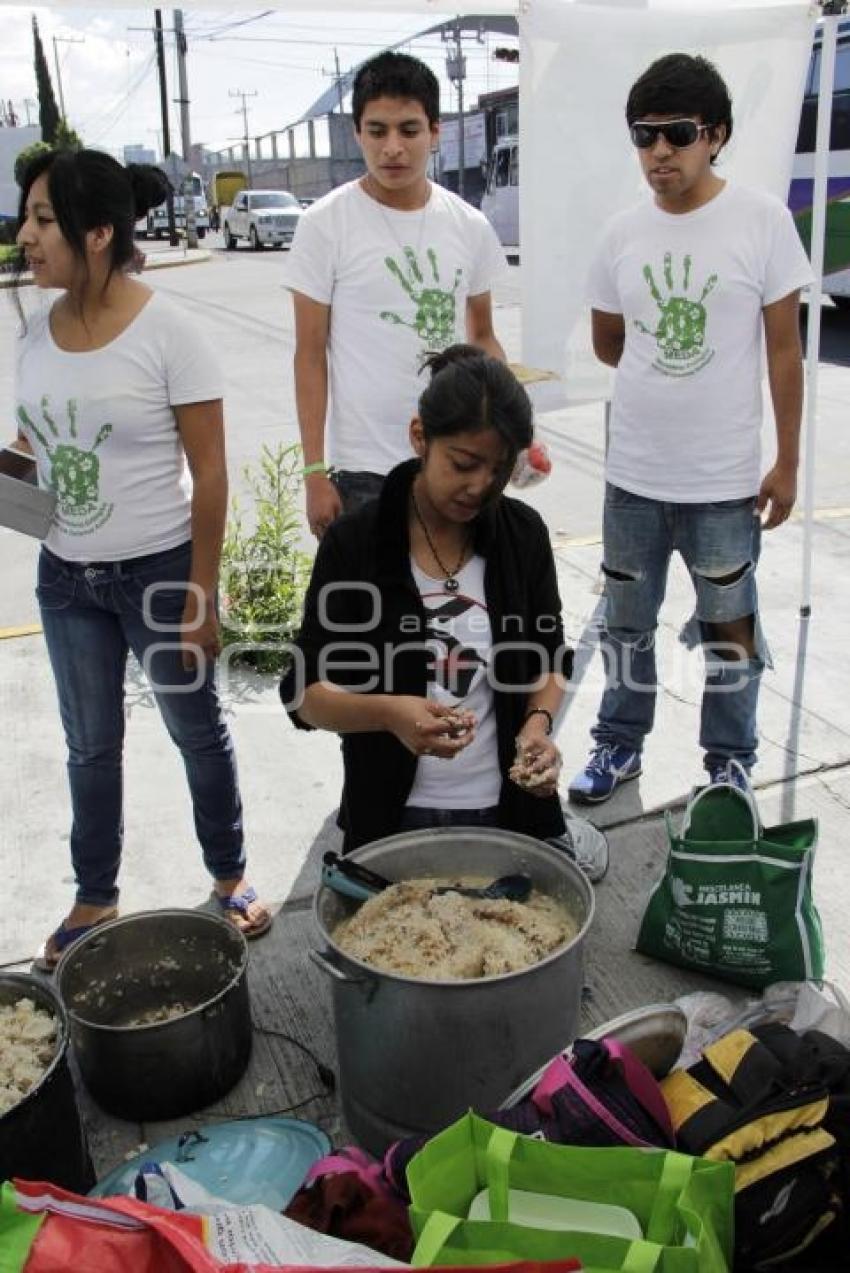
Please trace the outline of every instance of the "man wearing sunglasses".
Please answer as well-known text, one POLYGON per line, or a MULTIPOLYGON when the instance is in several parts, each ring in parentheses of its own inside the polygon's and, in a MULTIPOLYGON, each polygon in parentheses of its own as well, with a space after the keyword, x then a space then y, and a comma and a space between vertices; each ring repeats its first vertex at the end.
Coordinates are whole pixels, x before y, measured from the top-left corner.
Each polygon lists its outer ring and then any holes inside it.
POLYGON ((699 736, 709 780, 744 784, 757 756, 756 707, 761 673, 769 658, 759 624, 755 576, 762 530, 784 523, 794 507, 802 397, 802 359, 799 332, 799 292, 813 277, 791 216, 779 199, 723 180, 713 166, 732 133, 731 100, 717 69, 704 58, 672 53, 654 62, 632 87, 625 109, 630 135, 653 198, 613 218, 590 271, 593 347, 599 359, 616 369, 607 460, 604 523, 605 626, 600 636, 608 675, 587 764, 570 785, 570 797, 583 804, 606 801, 619 783, 640 775, 643 742, 653 725, 656 694, 655 636, 671 554, 678 549, 689 571, 697 597, 694 615, 682 634, 689 646, 702 642, 707 664, 699 736), (760 473, 762 340, 776 425, 776 456, 764 478, 760 473))

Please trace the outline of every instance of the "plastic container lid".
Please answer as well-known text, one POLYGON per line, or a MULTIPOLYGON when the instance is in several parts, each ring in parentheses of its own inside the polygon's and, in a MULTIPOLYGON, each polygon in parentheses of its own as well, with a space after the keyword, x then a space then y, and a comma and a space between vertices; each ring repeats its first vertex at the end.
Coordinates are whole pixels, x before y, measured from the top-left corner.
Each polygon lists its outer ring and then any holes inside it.
MULTIPOLYGON (((508 1189, 508 1218, 510 1222, 539 1229, 590 1233, 634 1240, 643 1238, 641 1226, 636 1216, 624 1207, 528 1191, 508 1189)), ((469 1220, 490 1220, 489 1191, 485 1189, 476 1195, 470 1206, 469 1220)))
POLYGON ((90 1196, 100 1197, 133 1194, 136 1176, 146 1163, 171 1163, 213 1195, 238 1205, 263 1204, 277 1211, 285 1207, 303 1182, 310 1166, 330 1152, 330 1141, 323 1131, 309 1122, 285 1117, 266 1117, 233 1121, 197 1128, 205 1140, 199 1141, 190 1135, 167 1140, 125 1162, 101 1179, 90 1192, 90 1196))

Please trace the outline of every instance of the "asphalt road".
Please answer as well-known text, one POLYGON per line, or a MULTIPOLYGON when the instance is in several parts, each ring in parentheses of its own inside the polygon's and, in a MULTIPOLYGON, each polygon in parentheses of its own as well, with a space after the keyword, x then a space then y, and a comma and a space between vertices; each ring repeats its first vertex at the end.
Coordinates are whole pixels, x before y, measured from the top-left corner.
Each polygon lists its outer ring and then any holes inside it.
MULTIPOLYGON (((284 251, 253 252, 245 246, 228 253, 215 233, 203 242, 212 253, 210 261, 182 268, 152 270, 145 276, 150 285, 171 297, 219 352, 227 380, 228 455, 232 491, 244 495, 243 467, 256 462, 263 446, 298 442, 292 367, 294 328, 291 298, 285 286, 288 253, 284 251)), ((540 415, 537 429, 549 446, 554 463, 553 477, 524 496, 539 509, 559 542, 582 543, 599 535, 603 483, 604 429, 602 404, 597 403, 540 415)), ((850 447, 844 423, 850 361, 850 313, 827 307, 823 313, 817 484, 819 508, 850 504, 845 475, 850 469, 850 447)), ((0 629, 38 621, 31 588, 37 544, 0 528, 4 586, 0 591, 0 629)), ((513 267, 494 295, 496 327, 510 359, 521 357, 520 267, 513 267)), ((0 307, 0 398, 10 437, 14 433, 13 366, 17 320, 9 292, 0 307)), ((26 308, 47 304, 51 298, 28 286, 20 292, 26 308)), ((771 423, 765 425, 766 447, 770 448, 771 423)), ((312 543, 305 528, 305 545, 312 543)))

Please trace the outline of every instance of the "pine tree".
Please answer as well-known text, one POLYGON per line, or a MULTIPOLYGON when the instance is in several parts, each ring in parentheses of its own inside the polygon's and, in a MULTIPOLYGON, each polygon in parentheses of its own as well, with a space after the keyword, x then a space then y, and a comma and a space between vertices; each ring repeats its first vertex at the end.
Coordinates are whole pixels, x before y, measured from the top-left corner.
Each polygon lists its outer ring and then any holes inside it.
POLYGON ((43 141, 51 145, 55 143, 57 129, 60 123, 60 117, 36 19, 33 15, 34 62, 39 106, 39 119, 43 141))
POLYGON ((62 119, 57 126, 54 143, 54 148, 64 150, 78 150, 83 148, 83 141, 77 132, 68 124, 66 119, 62 119))

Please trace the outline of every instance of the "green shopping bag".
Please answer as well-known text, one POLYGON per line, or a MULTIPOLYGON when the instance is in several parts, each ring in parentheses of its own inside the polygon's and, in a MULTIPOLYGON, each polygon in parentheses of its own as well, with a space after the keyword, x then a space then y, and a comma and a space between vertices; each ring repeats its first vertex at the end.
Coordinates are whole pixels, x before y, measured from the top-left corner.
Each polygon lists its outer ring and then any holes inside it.
POLYGON ((681 833, 676 835, 669 813, 666 817, 670 848, 664 874, 653 890, 640 927, 636 945, 638 952, 685 967, 699 970, 744 986, 761 989, 774 982, 817 980, 823 976, 824 959, 822 927, 811 893, 811 877, 818 823, 810 819, 763 829, 753 795, 728 784, 719 784, 702 789, 686 808, 681 833))
POLYGON ((526 1259, 545 1261, 577 1257, 586 1273, 726 1273, 731 1269, 734 1167, 668 1151, 631 1148, 583 1148, 551 1143, 500 1128, 470 1113, 429 1141, 408 1165, 407 1177, 411 1200, 410 1216, 417 1243, 411 1262, 417 1267, 445 1264, 464 1266, 488 1265, 526 1259), (527 1227, 508 1220, 508 1188, 583 1201, 610 1203, 627 1208, 637 1218, 644 1236, 643 1240, 527 1227), (488 1189, 491 1220, 467 1220, 472 1199, 484 1188, 488 1189))

